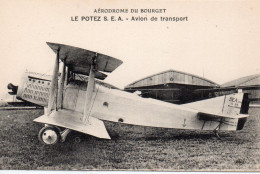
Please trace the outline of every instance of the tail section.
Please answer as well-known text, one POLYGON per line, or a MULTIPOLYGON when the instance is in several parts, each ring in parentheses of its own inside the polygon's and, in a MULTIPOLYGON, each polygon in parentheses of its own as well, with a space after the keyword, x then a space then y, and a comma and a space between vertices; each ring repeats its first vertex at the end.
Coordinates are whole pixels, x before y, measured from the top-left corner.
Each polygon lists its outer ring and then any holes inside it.
MULTIPOLYGON (((249 106, 249 100, 248 93, 244 93, 244 94, 241 107, 240 110, 240 114, 248 114, 249 106)), ((237 130, 242 130, 246 121, 247 121, 247 118, 240 118, 238 119, 237 130)))
POLYGON ((216 121, 224 120, 228 122, 232 120, 232 123, 236 123, 235 125, 236 127, 231 128, 234 130, 240 130, 243 128, 248 116, 249 104, 248 95, 249 94, 240 92, 238 93, 232 94, 218 97, 205 100, 186 104, 182 105, 189 108, 195 109, 199 111, 199 119, 204 120, 207 118, 207 120, 216 121), (234 119, 238 121, 234 122, 234 119))
MULTIPOLYGON (((232 96, 230 95, 226 96, 226 100, 224 101, 225 103, 223 109, 223 115, 232 116, 242 114, 246 115, 248 114, 249 106, 248 93, 242 93, 242 92, 232 96)), ((244 126, 246 121, 247 121, 247 117, 243 117, 245 118, 238 118, 237 128, 236 129, 238 130, 242 130, 244 126)))
POLYGON ((224 100, 222 112, 223 115, 232 116, 237 115, 241 113, 241 109, 242 111, 247 113, 248 111, 249 110, 245 110, 245 104, 244 102, 244 106, 242 105, 244 97, 244 94, 242 93, 237 93, 239 94, 228 95, 224 96, 224 100), (242 107, 243 106, 243 109, 242 107))

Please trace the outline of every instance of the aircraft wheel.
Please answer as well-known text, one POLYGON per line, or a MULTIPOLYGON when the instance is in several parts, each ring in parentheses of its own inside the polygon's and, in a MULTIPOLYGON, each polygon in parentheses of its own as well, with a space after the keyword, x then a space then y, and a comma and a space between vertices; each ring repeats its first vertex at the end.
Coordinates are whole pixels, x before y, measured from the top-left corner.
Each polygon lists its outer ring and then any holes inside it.
POLYGON ((80 143, 81 142, 81 138, 78 136, 74 138, 75 143, 80 143))
POLYGON ((40 141, 44 144, 49 145, 53 145, 59 142, 61 138, 61 136, 58 129, 55 127, 49 126, 45 126, 47 127, 43 127, 39 132, 38 137, 40 141))

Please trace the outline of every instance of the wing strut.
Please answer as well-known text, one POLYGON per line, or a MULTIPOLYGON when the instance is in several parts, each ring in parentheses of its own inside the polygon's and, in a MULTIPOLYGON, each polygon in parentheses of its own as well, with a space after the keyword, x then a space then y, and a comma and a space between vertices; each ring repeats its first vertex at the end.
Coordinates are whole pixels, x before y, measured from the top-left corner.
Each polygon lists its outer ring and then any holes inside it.
POLYGON ((57 90, 58 86, 58 80, 59 64, 59 53, 60 49, 57 50, 57 55, 55 61, 53 73, 52 78, 51 86, 49 96, 48 106, 46 114, 49 115, 50 115, 52 107, 53 107, 55 99, 57 95, 58 89, 57 90))
POLYGON ((66 67, 64 62, 62 62, 62 71, 60 83, 58 95, 58 103, 57 101, 58 105, 58 108, 61 109, 62 107, 63 94, 64 84, 65 78, 66 74, 65 76, 66 71, 66 67))
POLYGON ((92 62, 89 74, 88 81, 87 89, 86 94, 86 98, 84 108, 83 118, 83 122, 86 124, 89 123, 89 118, 91 110, 91 105, 90 107, 92 97, 95 84, 95 70, 97 54, 96 55, 96 56, 92 58, 92 62))

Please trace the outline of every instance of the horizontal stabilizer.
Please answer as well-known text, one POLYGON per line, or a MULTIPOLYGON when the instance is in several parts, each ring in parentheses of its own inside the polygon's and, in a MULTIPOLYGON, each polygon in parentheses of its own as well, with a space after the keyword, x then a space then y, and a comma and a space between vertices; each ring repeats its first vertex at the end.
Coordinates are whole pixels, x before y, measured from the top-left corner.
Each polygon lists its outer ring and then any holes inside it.
POLYGON ((88 124, 84 124, 81 119, 83 115, 80 113, 75 111, 67 110, 64 109, 62 110, 52 112, 49 116, 45 115, 39 117, 34 120, 36 122, 58 126, 70 129, 87 134, 100 138, 109 139, 111 139, 105 127, 104 122, 96 118, 90 116, 89 118, 89 122, 88 124))
MULTIPOLYGON (((76 47, 60 44, 47 42, 48 45, 56 54, 58 49, 59 51, 59 57, 65 64, 67 66, 71 69, 78 73, 86 75, 89 75, 89 70, 93 60, 96 56, 96 64, 95 68, 96 72, 100 71, 107 72, 111 72, 113 71, 119 66, 123 63, 121 60, 105 55, 91 51, 76 47)), ((100 74, 95 73, 95 77, 98 78, 100 77, 100 79, 105 78, 105 74, 100 75, 100 74)))
POLYGON ((199 112, 198 115, 199 120, 202 120, 209 121, 221 118, 229 118, 233 119, 244 118, 248 117, 250 115, 242 114, 241 114, 233 116, 230 115, 226 116, 228 115, 215 114, 211 113, 199 112))

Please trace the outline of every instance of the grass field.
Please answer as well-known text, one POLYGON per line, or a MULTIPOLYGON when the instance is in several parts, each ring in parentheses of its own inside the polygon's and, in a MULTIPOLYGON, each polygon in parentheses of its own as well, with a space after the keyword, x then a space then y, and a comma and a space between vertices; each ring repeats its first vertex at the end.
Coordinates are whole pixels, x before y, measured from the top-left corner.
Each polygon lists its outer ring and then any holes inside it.
POLYGON ((33 122, 32 120, 42 114, 43 110, 22 110, 0 111, 0 124, 1 128, 0 137, 0 169, 20 169, 33 170, 37 169, 50 170, 142 170, 183 171, 251 171, 260 170, 260 139, 259 135, 260 127, 260 109, 252 109, 249 110, 250 116, 243 130, 235 132, 219 132, 222 138, 219 140, 210 132, 190 131, 167 129, 151 128, 147 128, 136 126, 128 126, 121 124, 117 124, 105 123, 113 140, 104 140, 77 133, 71 133, 65 143, 60 143, 54 146, 45 146, 38 141, 38 132, 43 125, 33 122), (82 140, 80 143, 74 141, 75 136, 80 136, 82 140))

